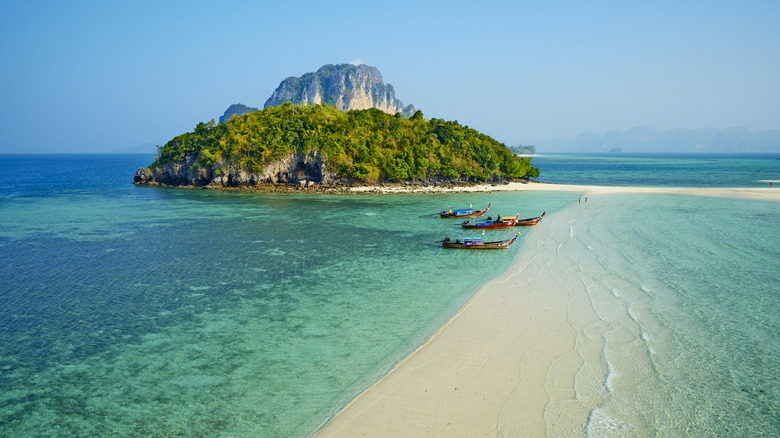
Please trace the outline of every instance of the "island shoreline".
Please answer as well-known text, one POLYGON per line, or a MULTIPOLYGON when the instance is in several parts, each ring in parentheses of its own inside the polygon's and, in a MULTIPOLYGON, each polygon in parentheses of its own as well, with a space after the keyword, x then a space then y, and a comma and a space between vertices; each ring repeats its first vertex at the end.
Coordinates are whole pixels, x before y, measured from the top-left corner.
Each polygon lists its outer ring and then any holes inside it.
POLYGON ((654 193, 769 200, 780 200, 780 189, 772 185, 765 187, 700 188, 696 187, 648 187, 559 184, 528 180, 520 182, 465 184, 447 184, 429 185, 388 183, 376 185, 354 186, 300 186, 281 184, 267 184, 251 186, 226 187, 196 186, 188 185, 176 186, 154 183, 133 183, 139 186, 173 188, 267 193, 338 194, 344 195, 355 194, 403 194, 468 193, 483 193, 513 191, 543 191, 578 192, 589 195, 624 193, 654 193))
POLYGON ((548 183, 533 181, 531 182, 513 182, 502 184, 482 184, 470 186, 448 187, 427 187, 423 188, 407 187, 371 186, 349 188, 350 193, 448 193, 471 192, 534 191, 578 192, 589 195, 595 195, 625 193, 650 193, 739 198, 770 200, 780 200, 780 190, 772 186, 765 187, 723 188, 670 187, 646 187, 581 185, 548 183))

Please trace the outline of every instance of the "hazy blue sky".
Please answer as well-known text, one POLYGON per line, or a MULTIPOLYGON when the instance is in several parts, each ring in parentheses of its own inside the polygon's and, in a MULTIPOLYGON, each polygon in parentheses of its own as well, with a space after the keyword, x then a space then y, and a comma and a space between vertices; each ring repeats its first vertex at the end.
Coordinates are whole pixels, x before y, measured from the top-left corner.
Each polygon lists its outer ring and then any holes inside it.
POLYGON ((433 2, 219 1, 4 1, 0 15, 0 152, 107 152, 144 143, 163 144, 180 133, 191 131, 198 122, 218 118, 232 102, 260 107, 284 78, 314 71, 324 64, 360 62, 378 67, 404 104, 412 103, 429 117, 457 120, 512 146, 554 137, 572 138, 587 129, 599 133, 647 125, 661 131, 676 128, 722 128, 740 125, 754 131, 780 129, 780 1, 579 1, 433 2))

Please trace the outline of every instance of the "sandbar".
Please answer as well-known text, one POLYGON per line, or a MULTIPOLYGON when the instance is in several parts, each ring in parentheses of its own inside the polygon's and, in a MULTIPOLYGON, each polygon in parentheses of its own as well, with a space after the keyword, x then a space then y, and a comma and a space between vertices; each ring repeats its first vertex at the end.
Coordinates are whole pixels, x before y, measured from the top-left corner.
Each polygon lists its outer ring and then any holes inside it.
MULTIPOLYGON (((567 400, 573 398, 575 376, 583 361, 577 350, 578 328, 597 318, 585 294, 574 290, 566 281, 579 270, 575 261, 558 257, 557 253, 568 238, 568 228, 556 229, 554 218, 547 218, 531 230, 513 265, 504 273, 481 288, 454 317, 377 383, 359 395, 317 432, 316 437, 444 437, 577 435, 577 431, 587 420, 588 412, 574 403, 564 415, 546 408, 552 400, 567 400)), ((515 185, 486 186, 468 191, 541 190, 578 192, 590 196, 618 193, 663 193, 773 200, 780 200, 780 191, 773 188, 679 188, 600 187, 531 183, 519 183, 515 185)))
POLYGON ((360 193, 442 193, 475 192, 518 191, 555 191, 578 192, 590 195, 622 193, 657 193, 739 198, 769 200, 780 200, 780 187, 769 185, 765 187, 733 188, 700 188, 648 187, 626 187, 558 184, 535 182, 511 182, 502 184, 482 184, 467 186, 365 186, 348 188, 347 192, 360 193))

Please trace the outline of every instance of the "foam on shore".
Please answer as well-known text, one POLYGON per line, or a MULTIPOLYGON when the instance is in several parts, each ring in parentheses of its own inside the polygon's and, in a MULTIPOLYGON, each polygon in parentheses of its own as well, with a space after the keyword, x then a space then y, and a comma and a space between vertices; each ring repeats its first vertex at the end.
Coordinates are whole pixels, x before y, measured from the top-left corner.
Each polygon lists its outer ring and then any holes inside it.
MULTIPOLYGON (((376 384, 360 395, 319 431, 317 436, 422 436, 441 437, 464 436, 566 436, 600 432, 616 427, 621 430, 641 425, 616 425, 607 414, 598 409, 610 395, 616 374, 609 357, 604 356, 605 344, 616 341, 604 336, 605 317, 619 319, 634 318, 630 311, 607 316, 602 305, 593 302, 587 288, 605 288, 605 284, 582 276, 582 266, 594 252, 578 238, 571 222, 572 209, 564 209, 530 229, 515 263, 503 274, 486 285, 444 326, 421 347, 376 384)), ((596 198, 609 193, 662 193, 773 200, 780 200, 780 191, 771 188, 697 189, 573 186, 535 184, 521 184, 516 190, 546 190, 579 192, 596 198)), ((642 340, 647 335, 640 331, 626 335, 642 340)))

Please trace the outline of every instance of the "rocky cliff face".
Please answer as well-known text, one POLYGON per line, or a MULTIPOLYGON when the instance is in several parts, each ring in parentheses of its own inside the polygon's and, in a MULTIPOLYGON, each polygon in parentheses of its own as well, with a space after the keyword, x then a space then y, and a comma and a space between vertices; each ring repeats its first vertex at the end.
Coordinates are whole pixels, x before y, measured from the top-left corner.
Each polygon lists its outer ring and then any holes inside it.
POLYGON ((308 73, 300 77, 291 77, 284 80, 265 103, 264 108, 280 105, 285 102, 308 105, 325 104, 334 106, 343 111, 375 108, 390 114, 401 112, 404 116, 411 116, 415 111, 412 105, 404 107, 402 102, 396 98, 392 85, 384 83, 380 71, 375 67, 363 65, 340 64, 342 65, 326 65, 322 67, 315 73, 308 73))
POLYGON ((184 162, 172 163, 150 170, 146 168, 141 168, 136 171, 134 177, 134 184, 147 185, 188 186, 214 188, 239 187, 250 187, 265 184, 289 184, 307 187, 315 185, 329 186, 337 181, 335 173, 328 170, 319 151, 314 150, 307 154, 291 154, 276 162, 269 164, 261 173, 253 173, 240 166, 231 163, 217 162, 207 167, 201 167, 193 166, 197 159, 197 155, 186 155, 184 162))
MULTIPOLYGON (((265 103, 264 108, 280 105, 285 102, 308 105, 325 104, 336 107, 343 111, 375 108, 390 114, 400 113, 405 117, 409 117, 415 113, 414 105, 403 106, 402 102, 396 98, 393 86, 384 83, 380 72, 375 66, 342 64, 340 65, 325 65, 316 72, 307 73, 300 77, 290 77, 281 82, 270 98, 265 103)), ((232 117, 259 110, 242 104, 232 104, 219 119, 219 123, 223 123, 232 117)))

